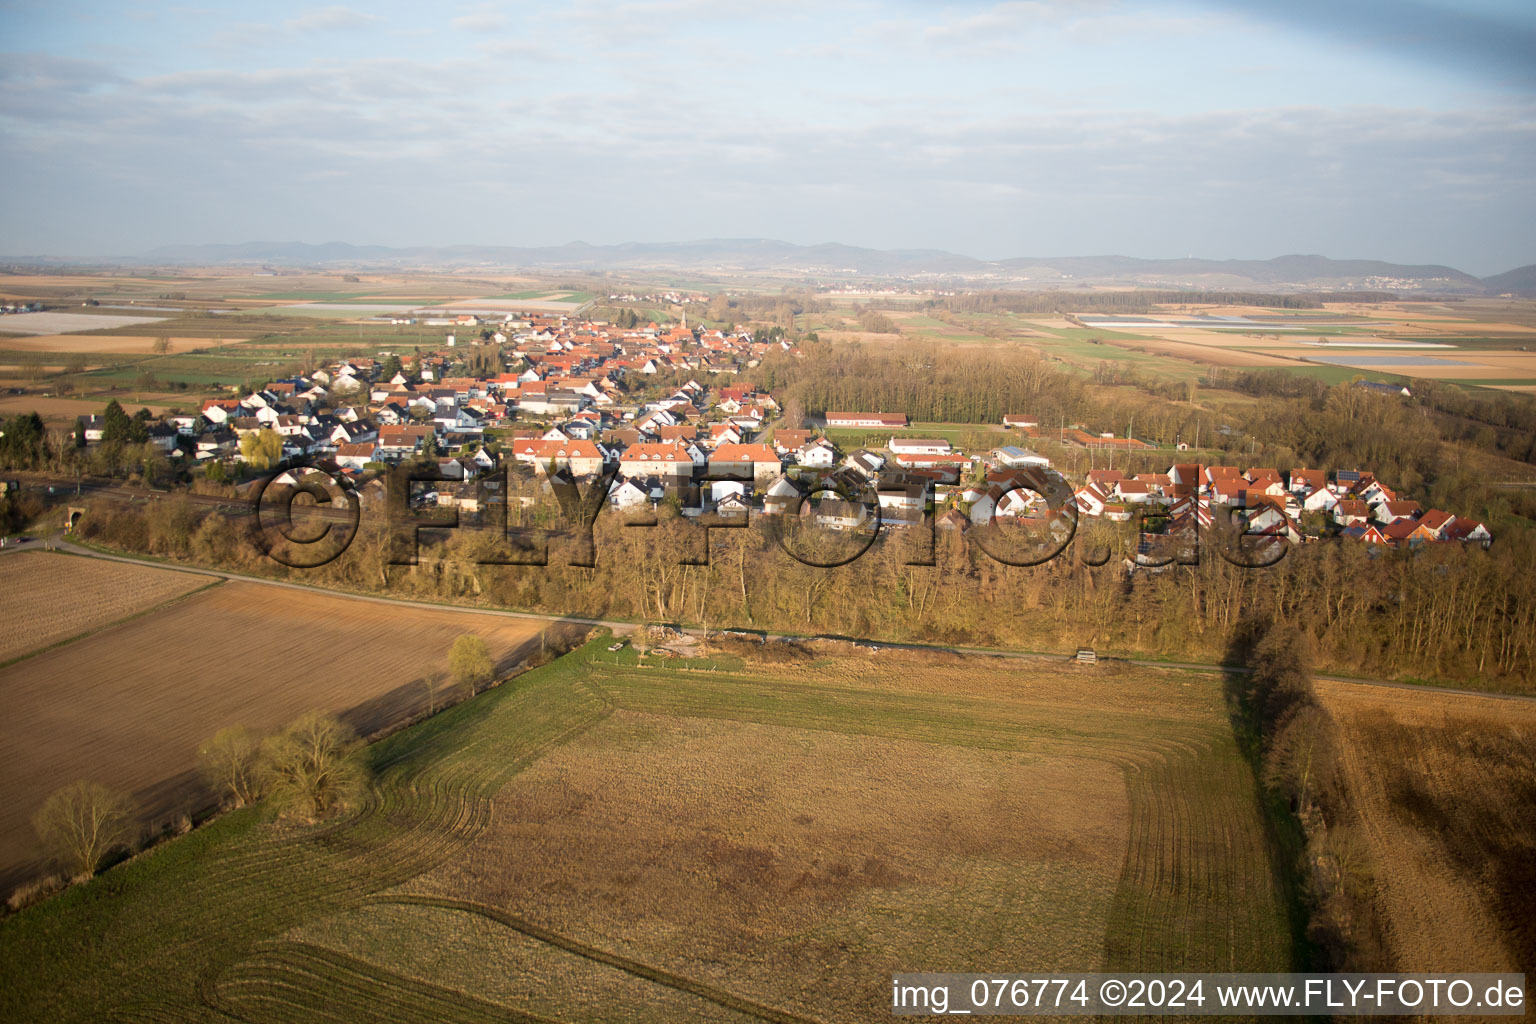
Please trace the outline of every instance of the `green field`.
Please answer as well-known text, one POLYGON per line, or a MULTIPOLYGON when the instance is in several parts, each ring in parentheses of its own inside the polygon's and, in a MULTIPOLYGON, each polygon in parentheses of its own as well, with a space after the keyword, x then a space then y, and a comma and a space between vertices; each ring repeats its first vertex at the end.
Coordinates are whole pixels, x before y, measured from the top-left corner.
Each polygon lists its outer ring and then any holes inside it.
POLYGON ((489 299, 504 300, 534 300, 539 299, 577 304, 587 302, 594 298, 594 293, 585 291, 573 291, 566 289, 551 289, 546 288, 485 297, 489 299))
POLYGON ((884 447, 891 437, 922 438, 934 437, 946 439, 955 447, 965 447, 975 435, 983 435, 990 445, 1000 446, 1012 442, 1001 426, 996 424, 935 423, 916 422, 900 429, 874 430, 856 427, 825 428, 825 435, 845 449, 850 445, 884 447))
POLYGON ((356 289, 344 292, 332 291, 301 291, 273 292, 252 296, 253 299, 270 300, 325 301, 339 301, 353 299, 369 293, 364 286, 356 289))
MULTIPOLYGON (((92 365, 94 370, 59 373, 58 379, 68 381, 78 395, 107 394, 140 384, 148 375, 162 386, 184 386, 193 391, 211 393, 214 387, 240 386, 258 379, 274 379, 300 371, 308 358, 320 365, 353 356, 373 356, 383 352, 408 353, 417 348, 432 349, 442 344, 445 328, 420 325, 349 325, 336 323, 336 311, 317 311, 318 323, 269 315, 193 316, 175 318, 146 333, 169 337, 177 348, 164 356, 140 353, 84 353, 67 351, 0 353, 0 363, 35 365, 92 365), (178 338, 245 337, 249 340, 220 347, 188 348, 178 338)), ((93 335, 135 334, 134 330, 116 329, 89 333, 93 335)))
POLYGON ((1319 379, 1331 385, 1349 381, 1358 377, 1365 380, 1397 384, 1408 384, 1411 378, 1381 371, 1323 364, 1298 363, 1294 366, 1255 368, 1264 372, 1279 370, 1295 375, 1319 379))
POLYGON ((897 652, 802 655, 775 665, 728 656, 672 660, 606 652, 606 637, 360 753, 375 777, 372 795, 355 818, 308 828, 273 825, 261 806, 233 813, 0 923, 0 1020, 350 1021, 883 1019, 890 970, 1290 970, 1294 959, 1282 888, 1272 871, 1252 775, 1231 734, 1219 681, 1206 675, 1105 666, 1079 675, 1070 666, 897 652))
POLYGON ((1206 367, 1185 360, 1157 354, 1134 351, 1119 346, 1118 342, 1156 341, 1133 333, 1072 327, 1062 328, 1035 323, 1025 316, 1006 316, 994 314, 962 314, 963 321, 977 323, 978 328, 1005 332, 1015 337, 1018 342, 1081 369, 1091 369, 1099 362, 1113 363, 1122 368, 1146 373, 1149 377, 1178 380, 1199 379, 1206 371, 1206 367))

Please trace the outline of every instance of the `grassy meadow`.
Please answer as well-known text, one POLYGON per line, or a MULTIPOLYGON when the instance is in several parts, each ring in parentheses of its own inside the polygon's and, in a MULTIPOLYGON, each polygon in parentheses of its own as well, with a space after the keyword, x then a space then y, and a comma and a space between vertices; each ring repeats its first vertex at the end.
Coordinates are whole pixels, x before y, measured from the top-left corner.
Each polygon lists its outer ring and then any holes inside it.
POLYGON ((896 969, 1289 970, 1292 936, 1247 763, 1236 746, 1217 679, 1172 671, 1063 665, 822 645, 811 653, 749 652, 677 659, 608 652, 605 637, 359 752, 375 778, 369 799, 353 818, 302 828, 271 820, 262 806, 236 811, 0 923, 0 1019, 246 1020, 250 1021, 767 1020, 884 1018, 886 975, 896 969))

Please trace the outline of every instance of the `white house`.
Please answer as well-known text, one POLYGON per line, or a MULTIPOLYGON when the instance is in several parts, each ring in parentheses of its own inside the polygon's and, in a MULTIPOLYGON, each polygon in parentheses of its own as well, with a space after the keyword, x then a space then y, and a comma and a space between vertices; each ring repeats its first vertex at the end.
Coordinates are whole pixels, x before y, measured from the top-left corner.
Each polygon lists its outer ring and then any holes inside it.
POLYGON ((616 509, 624 511, 650 506, 650 499, 646 489, 638 485, 635 481, 629 479, 616 480, 610 489, 609 500, 616 509))
POLYGON ((377 445, 372 442, 346 443, 338 445, 334 458, 339 467, 360 470, 368 463, 376 461, 377 451, 377 445))
POLYGON ((719 480, 710 482, 710 500, 718 505, 727 495, 734 495, 741 496, 745 494, 747 485, 743 480, 719 480))
POLYGON ((888 449, 898 457, 916 455, 934 455, 941 456, 951 454, 951 445, 947 440, 940 438, 898 438, 893 436, 888 444, 888 449))
POLYGON ((837 463, 837 454, 831 444, 822 439, 818 439, 803 446, 796 452, 796 460, 799 465, 814 468, 830 468, 837 463))
POLYGON ((1339 500, 1338 496, 1326 486, 1313 491, 1302 500, 1301 506, 1305 511, 1330 513, 1339 500))

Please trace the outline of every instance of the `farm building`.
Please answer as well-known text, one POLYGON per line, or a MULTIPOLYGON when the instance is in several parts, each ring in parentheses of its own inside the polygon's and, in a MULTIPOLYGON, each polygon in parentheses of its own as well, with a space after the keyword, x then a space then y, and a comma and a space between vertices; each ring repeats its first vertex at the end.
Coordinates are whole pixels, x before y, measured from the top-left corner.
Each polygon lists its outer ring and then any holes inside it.
POLYGON ((1028 466, 1037 466, 1048 469, 1050 463, 1049 459, 1031 450, 1010 445, 993 450, 990 454, 991 459, 996 466, 1004 468, 1022 468, 1028 466))
POLYGON ((827 427, 880 428, 907 427, 908 420, 905 414, 869 413, 828 411, 825 418, 827 427))

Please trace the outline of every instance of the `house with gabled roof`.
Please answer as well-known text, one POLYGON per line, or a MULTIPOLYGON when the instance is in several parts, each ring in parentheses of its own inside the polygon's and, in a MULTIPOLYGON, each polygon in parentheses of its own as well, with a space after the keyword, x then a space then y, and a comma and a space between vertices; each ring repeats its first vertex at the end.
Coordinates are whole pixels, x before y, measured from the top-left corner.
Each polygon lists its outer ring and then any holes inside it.
POLYGON ((1437 541, 1443 539, 1443 535, 1456 517, 1439 509, 1429 509, 1417 521, 1419 526, 1424 532, 1427 539, 1437 541))
POLYGON ((1373 510, 1373 516, 1378 522, 1390 524, 1402 519, 1415 519, 1421 510, 1418 502, 1405 500, 1388 500, 1375 504, 1373 510))
POLYGON ((1079 489, 1074 494, 1074 501, 1078 510, 1082 514, 1095 517, 1102 516, 1109 504, 1109 491, 1105 489, 1104 484, 1090 483, 1079 489))
POLYGON ((1203 468, 1202 473, 1204 489, 1213 490, 1217 481, 1224 480, 1235 483, 1237 480, 1244 479, 1239 469, 1233 466, 1216 466, 1208 465, 1203 468))
POLYGON ((1485 524, 1469 517, 1456 516, 1442 532, 1443 540, 1478 544, 1485 548, 1491 544, 1493 537, 1485 524))
POLYGON ((1294 523, 1284 509, 1283 503, 1267 495, 1258 505, 1248 508, 1244 534, 1252 535, 1282 537, 1293 543, 1299 542, 1300 535, 1294 523))
POLYGON ((626 511, 652 507, 649 489, 633 478, 618 477, 614 480, 610 488, 609 501, 617 510, 626 511))
POLYGON ((1390 545, 1400 547, 1415 547, 1425 542, 1429 539, 1416 520, 1409 518, 1403 518, 1391 522, 1380 527, 1381 532, 1390 545))
POLYGON ((813 432, 809 430, 776 429, 773 433, 772 444, 781 455, 785 455, 802 447, 813 439, 813 432))
POLYGON ((696 466, 703 463, 703 454, 695 447, 678 442, 665 443, 642 443, 630 445, 619 456, 619 471, 626 476, 660 476, 691 479, 696 466))
POLYGON ((765 493, 763 501, 763 512, 768 515, 791 514, 798 508, 803 496, 801 489, 789 478, 781 476, 770 485, 765 493))
POLYGON ((1383 546, 1387 545, 1387 540, 1375 523, 1366 522, 1357 522, 1343 529, 1340 536, 1344 538, 1364 543, 1383 546))
POLYGON ((1290 472, 1288 488, 1292 493, 1302 498, 1317 492, 1327 489, 1327 476, 1325 471, 1299 468, 1293 468, 1290 472))
POLYGON ((1209 498, 1212 503, 1221 504, 1236 507, 1242 507, 1245 503, 1244 498, 1247 488, 1242 477, 1238 476, 1217 477, 1211 484, 1209 490, 1209 498))
POLYGON ((731 423, 715 423, 709 425, 709 444, 717 448, 723 445, 740 445, 745 438, 742 429, 731 423))
POLYGON ((812 468, 830 468, 836 465, 838 460, 837 452, 831 443, 823 438, 818 438, 805 444, 795 452, 796 463, 801 466, 812 468))
POLYGON ((1372 515, 1370 507, 1362 500, 1351 498, 1340 498, 1333 508, 1333 518, 1337 524, 1345 527, 1368 522, 1372 515))
POLYGON ((1114 486, 1111 496, 1117 502, 1128 504, 1142 504, 1151 501, 1153 497, 1152 489, 1145 483, 1137 479, 1121 478, 1114 486))
POLYGON ((1111 469, 1095 469, 1089 471, 1085 478, 1087 483, 1101 486, 1105 490, 1106 494, 1110 492, 1118 482, 1126 477, 1125 473, 1119 470, 1111 469))
POLYGON ((1323 486, 1306 494, 1301 503, 1301 507, 1306 511, 1327 513, 1334 509, 1340 499, 1329 487, 1323 486))
POLYGON ((735 477, 752 480, 754 484, 766 487, 782 473, 782 464, 777 454, 770 446, 762 444, 722 443, 717 445, 709 457, 708 466, 711 476, 726 477, 735 477))
POLYGON ((533 465, 538 472, 547 473, 551 468, 566 469, 575 476, 585 476, 601 472, 605 459, 603 450, 591 441, 555 441, 534 440, 517 442, 513 447, 514 458, 518 461, 533 465))

